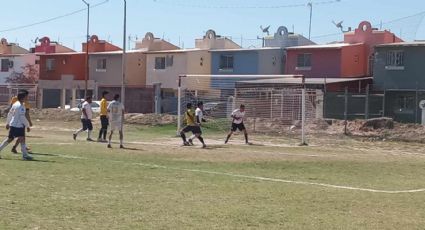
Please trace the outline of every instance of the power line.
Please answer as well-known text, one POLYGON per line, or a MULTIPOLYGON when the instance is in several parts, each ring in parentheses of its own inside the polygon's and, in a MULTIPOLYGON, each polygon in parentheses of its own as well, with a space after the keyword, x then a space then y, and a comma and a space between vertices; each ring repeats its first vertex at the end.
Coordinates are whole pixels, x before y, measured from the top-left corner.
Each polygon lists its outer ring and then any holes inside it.
MULTIPOLYGON (((16 27, 13 27, 8 29, 0 30, 0 33, 14 31, 26 28, 31 27, 38 25, 43 24, 60 19, 71 16, 77 14, 86 10, 86 8, 81 8, 83 9, 78 10, 62 15, 51 18, 41 21, 25 25, 16 27)), ((102 2, 101 2, 90 7, 91 8, 95 8, 102 5, 106 4, 110 0, 106 0, 102 2)))
MULTIPOLYGON (((295 4, 277 5, 268 5, 264 6, 258 5, 259 6, 251 5, 225 5, 227 6, 222 5, 218 6, 219 5, 194 4, 190 4, 179 2, 167 2, 164 0, 152 0, 155 2, 161 4, 166 4, 183 7, 199 8, 216 9, 266 9, 287 8, 306 7, 311 2, 295 4)), ((322 5, 338 3, 342 1, 343 0, 326 0, 328 1, 312 2, 311 3, 311 4, 316 5, 322 5)))

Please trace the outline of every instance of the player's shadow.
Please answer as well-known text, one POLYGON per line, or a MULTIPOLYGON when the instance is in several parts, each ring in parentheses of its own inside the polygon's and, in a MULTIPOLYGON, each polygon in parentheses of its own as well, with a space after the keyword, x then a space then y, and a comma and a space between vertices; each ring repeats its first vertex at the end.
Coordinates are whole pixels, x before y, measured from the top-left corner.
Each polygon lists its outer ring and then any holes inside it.
POLYGON ((145 150, 138 148, 124 147, 123 150, 138 151, 145 151, 145 150))
POLYGON ((57 157, 59 156, 55 154, 41 153, 33 152, 30 154, 34 155, 45 156, 57 157))
POLYGON ((28 135, 25 137, 29 138, 40 139, 45 138, 41 136, 36 136, 28 135))
POLYGON ((221 145, 207 145, 207 147, 203 149, 210 150, 220 149, 227 148, 225 146, 221 145))
POLYGON ((30 162, 34 162, 49 163, 56 163, 56 161, 46 160, 35 159, 29 160, 23 160, 19 158, 20 159, 15 158, 13 159, 7 158, 4 158, 0 159, 1 161, 5 160, 8 161, 17 161, 30 162))

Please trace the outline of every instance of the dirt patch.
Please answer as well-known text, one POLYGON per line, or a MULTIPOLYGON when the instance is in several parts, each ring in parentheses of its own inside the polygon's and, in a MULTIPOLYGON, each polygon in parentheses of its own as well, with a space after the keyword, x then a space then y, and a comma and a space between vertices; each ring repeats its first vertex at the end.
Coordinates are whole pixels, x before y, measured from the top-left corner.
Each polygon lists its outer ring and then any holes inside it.
POLYGON ((126 123, 133 124, 145 125, 149 125, 153 126, 160 125, 177 124, 177 116, 170 115, 164 114, 139 114, 133 113, 135 114, 126 114, 126 123))

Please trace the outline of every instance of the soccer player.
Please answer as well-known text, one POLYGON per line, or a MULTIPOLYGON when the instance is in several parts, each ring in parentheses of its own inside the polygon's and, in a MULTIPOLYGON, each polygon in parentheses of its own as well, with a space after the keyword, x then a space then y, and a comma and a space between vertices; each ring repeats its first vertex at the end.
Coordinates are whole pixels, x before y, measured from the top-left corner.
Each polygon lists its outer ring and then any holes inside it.
POLYGON ((100 104, 100 114, 101 128, 99 132, 98 141, 99 142, 106 142, 106 137, 109 123, 108 118, 108 114, 107 107, 108 107, 107 103, 106 96, 108 93, 109 92, 105 91, 102 94, 102 98, 100 104))
POLYGON ((92 101, 92 97, 90 96, 88 96, 85 101, 82 105, 82 114, 81 116, 82 128, 76 131, 73 135, 73 138, 75 141, 79 133, 86 131, 88 131, 88 134, 87 141, 93 141, 93 139, 91 139, 91 133, 93 129, 92 122, 92 114, 93 114, 91 106, 92 101))
POLYGON ((202 132, 198 123, 195 122, 195 114, 192 108, 192 104, 188 102, 187 106, 187 110, 185 113, 186 127, 181 130, 180 134, 183 141, 183 146, 188 146, 190 145, 186 138, 185 133, 190 132, 192 132, 199 140, 202 144, 202 148, 206 148, 206 145, 202 137, 202 132))
POLYGON ((124 148, 123 143, 123 122, 122 118, 124 117, 124 108, 123 104, 119 101, 120 95, 116 94, 113 101, 111 102, 107 108, 108 114, 109 112, 109 116, 111 127, 111 131, 109 137, 108 148, 112 148, 111 143, 112 136, 114 131, 117 130, 119 131, 120 144, 120 148, 122 149, 124 148))
POLYGON ((243 121, 245 114, 245 105, 241 104, 239 109, 234 110, 231 115, 232 121, 231 131, 229 133, 225 141, 225 144, 227 144, 229 140, 233 133, 239 129, 242 132, 244 132, 245 140, 246 144, 250 144, 248 140, 248 134, 244 125, 243 121))
MULTIPOLYGON (((20 90, 19 93, 23 93, 27 95, 27 96, 23 104, 26 110, 26 111, 25 115, 29 123, 30 128, 31 127, 33 126, 32 121, 30 117, 30 105, 28 101, 28 97, 29 93, 27 90, 20 90)), ((17 154, 17 148, 19 144, 19 140, 18 138, 13 147, 12 146, 11 152, 17 154)), ((17 96, 13 96, 11 99, 9 111, 12 107, 14 103, 15 104, 18 100, 18 98, 17 96)), ((30 148, 27 145, 27 151, 31 152, 30 148)))
POLYGON ((14 103, 12 107, 9 111, 7 118, 7 124, 5 128, 9 130, 9 134, 8 138, 3 141, 0 145, 0 151, 2 150, 10 143, 15 139, 13 138, 18 138, 20 145, 21 143, 22 159, 25 160, 34 160, 29 154, 25 142, 25 127, 27 130, 27 132, 30 132, 30 126, 29 122, 26 117, 26 110, 23 104, 26 99, 28 95, 24 92, 20 92, 17 97, 19 102, 14 103))
MULTIPOLYGON (((197 124, 201 127, 203 122, 204 124, 206 121, 203 116, 203 103, 201 100, 197 105, 197 109, 195 111, 196 120, 197 124)), ((189 144, 192 145, 193 145, 193 141, 196 137, 193 133, 192 135, 188 140, 189 144)))

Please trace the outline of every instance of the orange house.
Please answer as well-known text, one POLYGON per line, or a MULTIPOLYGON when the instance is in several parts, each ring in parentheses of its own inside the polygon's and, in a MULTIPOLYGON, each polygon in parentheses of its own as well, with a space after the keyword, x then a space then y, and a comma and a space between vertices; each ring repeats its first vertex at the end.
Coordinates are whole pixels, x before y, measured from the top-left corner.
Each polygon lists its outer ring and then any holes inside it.
MULTIPOLYGON (((59 106, 64 107, 66 103, 74 104, 75 99, 84 97, 85 85, 85 78, 87 81, 87 87, 91 94, 96 94, 96 83, 88 77, 86 79, 87 64, 87 57, 86 53, 87 47, 87 43, 82 43, 82 48, 83 52, 76 52, 61 45, 59 49, 66 52, 52 52, 58 50, 51 47, 58 47, 57 45, 53 46, 50 44, 50 39, 47 38, 42 40, 40 45, 35 48, 36 51, 40 51, 44 50, 48 53, 39 53, 40 61, 39 99, 39 104, 43 108, 55 108, 59 106)), ((99 40, 97 36, 93 35, 90 39, 88 44, 89 52, 99 52, 118 51, 122 49, 103 40, 99 40)))

